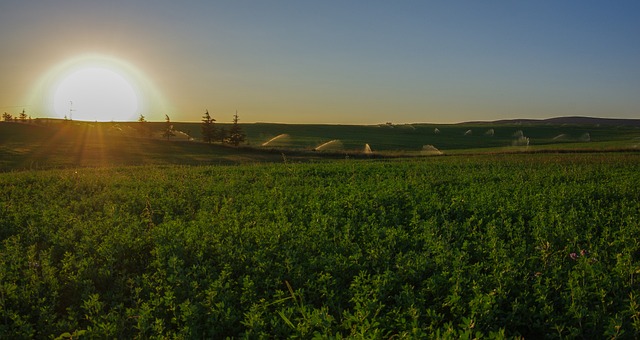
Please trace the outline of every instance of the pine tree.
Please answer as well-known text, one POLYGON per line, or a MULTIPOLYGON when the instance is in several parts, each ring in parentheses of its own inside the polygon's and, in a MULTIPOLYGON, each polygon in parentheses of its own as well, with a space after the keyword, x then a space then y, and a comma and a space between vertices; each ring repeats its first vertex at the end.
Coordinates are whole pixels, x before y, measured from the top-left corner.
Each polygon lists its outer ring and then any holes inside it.
POLYGON ((23 109, 19 116, 20 121, 22 122, 26 122, 27 118, 27 115, 24 109, 23 109))
POLYGON ((204 142, 208 143, 212 143, 215 138, 216 134, 216 131, 214 123, 216 120, 210 116, 210 115, 207 109, 203 117, 201 126, 202 132, 202 137, 204 142))
POLYGON ((139 125, 138 126, 138 130, 141 135, 146 137, 150 137, 151 135, 151 131, 147 123, 148 123, 144 115, 140 114, 138 121, 139 125))
POLYGON ((170 119, 168 115, 165 115, 165 119, 166 125, 165 131, 163 133, 163 137, 166 137, 168 141, 171 138, 169 137, 175 136, 173 125, 171 123, 170 119))
POLYGON ((10 114, 6 112, 4 112, 3 116, 2 116, 4 121, 5 121, 9 122, 13 120, 13 116, 10 114))
POLYGON ((236 112, 233 119, 233 123, 230 129, 229 134, 229 143, 235 146, 237 146, 241 143, 245 141, 245 139, 246 135, 242 132, 240 125, 238 123, 238 115, 237 110, 236 112))

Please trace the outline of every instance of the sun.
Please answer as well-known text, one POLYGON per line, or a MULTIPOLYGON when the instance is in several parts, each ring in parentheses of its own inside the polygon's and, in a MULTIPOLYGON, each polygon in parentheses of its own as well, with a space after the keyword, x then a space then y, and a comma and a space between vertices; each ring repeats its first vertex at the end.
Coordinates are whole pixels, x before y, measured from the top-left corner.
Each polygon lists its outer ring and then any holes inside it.
POLYGON ((94 66, 85 66, 71 72, 62 78, 53 92, 53 102, 54 110, 57 116, 65 116, 69 119, 88 121, 125 121, 134 119, 139 114, 140 104, 140 99, 132 83, 114 69, 94 66))
POLYGON ((25 100, 31 107, 31 111, 38 117, 45 117, 64 118, 81 121, 136 121, 141 114, 148 120, 162 120, 166 112, 170 112, 173 108, 152 82, 149 77, 132 64, 122 59, 108 55, 92 53, 78 55, 53 66, 39 78, 33 88, 26 96, 25 100))

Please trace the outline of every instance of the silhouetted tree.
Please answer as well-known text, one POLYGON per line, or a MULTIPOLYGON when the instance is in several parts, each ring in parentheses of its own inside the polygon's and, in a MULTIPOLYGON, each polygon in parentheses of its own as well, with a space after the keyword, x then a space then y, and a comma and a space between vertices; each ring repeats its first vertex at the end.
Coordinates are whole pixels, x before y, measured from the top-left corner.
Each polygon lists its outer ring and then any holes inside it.
POLYGON ((168 141, 170 137, 175 136, 174 130, 169 117, 168 115, 165 115, 165 121, 166 123, 165 130, 163 133, 163 137, 166 137, 168 141))
POLYGON ((202 119, 202 121, 201 128, 203 142, 210 143, 215 139, 216 134, 215 123, 214 125, 215 119, 211 117, 207 109, 202 119))
POLYGON ((146 120, 144 115, 140 114, 140 115, 137 121, 138 121, 139 125, 138 126, 138 130, 140 134, 146 137, 150 137, 151 135, 151 131, 146 120))
POLYGON ((240 125, 238 123, 238 115, 237 110, 236 112, 233 119, 233 123, 230 129, 228 140, 229 138, 229 143, 235 146, 237 146, 241 143, 245 141, 245 139, 246 135, 242 132, 240 125))
POLYGON ((4 121, 5 121, 9 122, 13 120, 13 116, 10 114, 6 112, 4 112, 2 116, 4 121))
POLYGON ((27 115, 24 109, 23 109, 19 116, 20 121, 22 122, 26 122, 27 118, 27 115))

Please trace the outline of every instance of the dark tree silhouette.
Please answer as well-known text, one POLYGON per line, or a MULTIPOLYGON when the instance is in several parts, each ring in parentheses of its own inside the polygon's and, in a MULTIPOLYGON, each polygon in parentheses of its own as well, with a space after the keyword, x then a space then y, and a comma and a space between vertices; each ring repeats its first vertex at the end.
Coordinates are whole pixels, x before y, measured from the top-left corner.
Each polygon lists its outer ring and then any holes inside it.
POLYGON ((215 124, 214 123, 216 120, 210 116, 210 115, 207 109, 202 119, 201 129, 203 142, 210 143, 214 141, 216 134, 215 124))
POLYGON ((24 109, 23 109, 19 116, 20 121, 22 122, 26 122, 28 116, 27 115, 24 109))
POLYGON ((171 123, 170 119, 168 115, 165 115, 165 124, 166 122, 165 130, 163 133, 163 137, 166 137, 168 141, 171 138, 169 137, 175 136, 173 125, 171 123))
POLYGON ((138 126, 138 130, 141 136, 150 137, 151 135, 151 131, 148 125, 148 123, 144 115, 140 114, 140 115, 137 121, 138 121, 139 125, 138 126))
POLYGON ((10 114, 6 112, 4 112, 2 116, 4 121, 5 121, 9 122, 13 120, 13 116, 10 114))
POLYGON ((230 144, 237 146, 241 143, 245 141, 246 136, 242 131, 241 127, 238 123, 238 115, 237 110, 236 112, 233 119, 233 123, 230 129, 228 139, 230 144))

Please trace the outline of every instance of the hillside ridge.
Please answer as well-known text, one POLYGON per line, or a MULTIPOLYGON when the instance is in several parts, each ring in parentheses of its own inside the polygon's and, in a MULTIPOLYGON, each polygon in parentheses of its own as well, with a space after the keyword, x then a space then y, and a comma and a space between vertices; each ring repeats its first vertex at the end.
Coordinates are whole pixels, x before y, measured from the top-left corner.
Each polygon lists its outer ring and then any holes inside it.
POLYGON ((587 116, 562 116, 543 119, 505 119, 490 121, 471 121, 459 124, 560 124, 583 125, 613 125, 636 126, 640 127, 640 119, 612 118, 586 117, 587 116))

